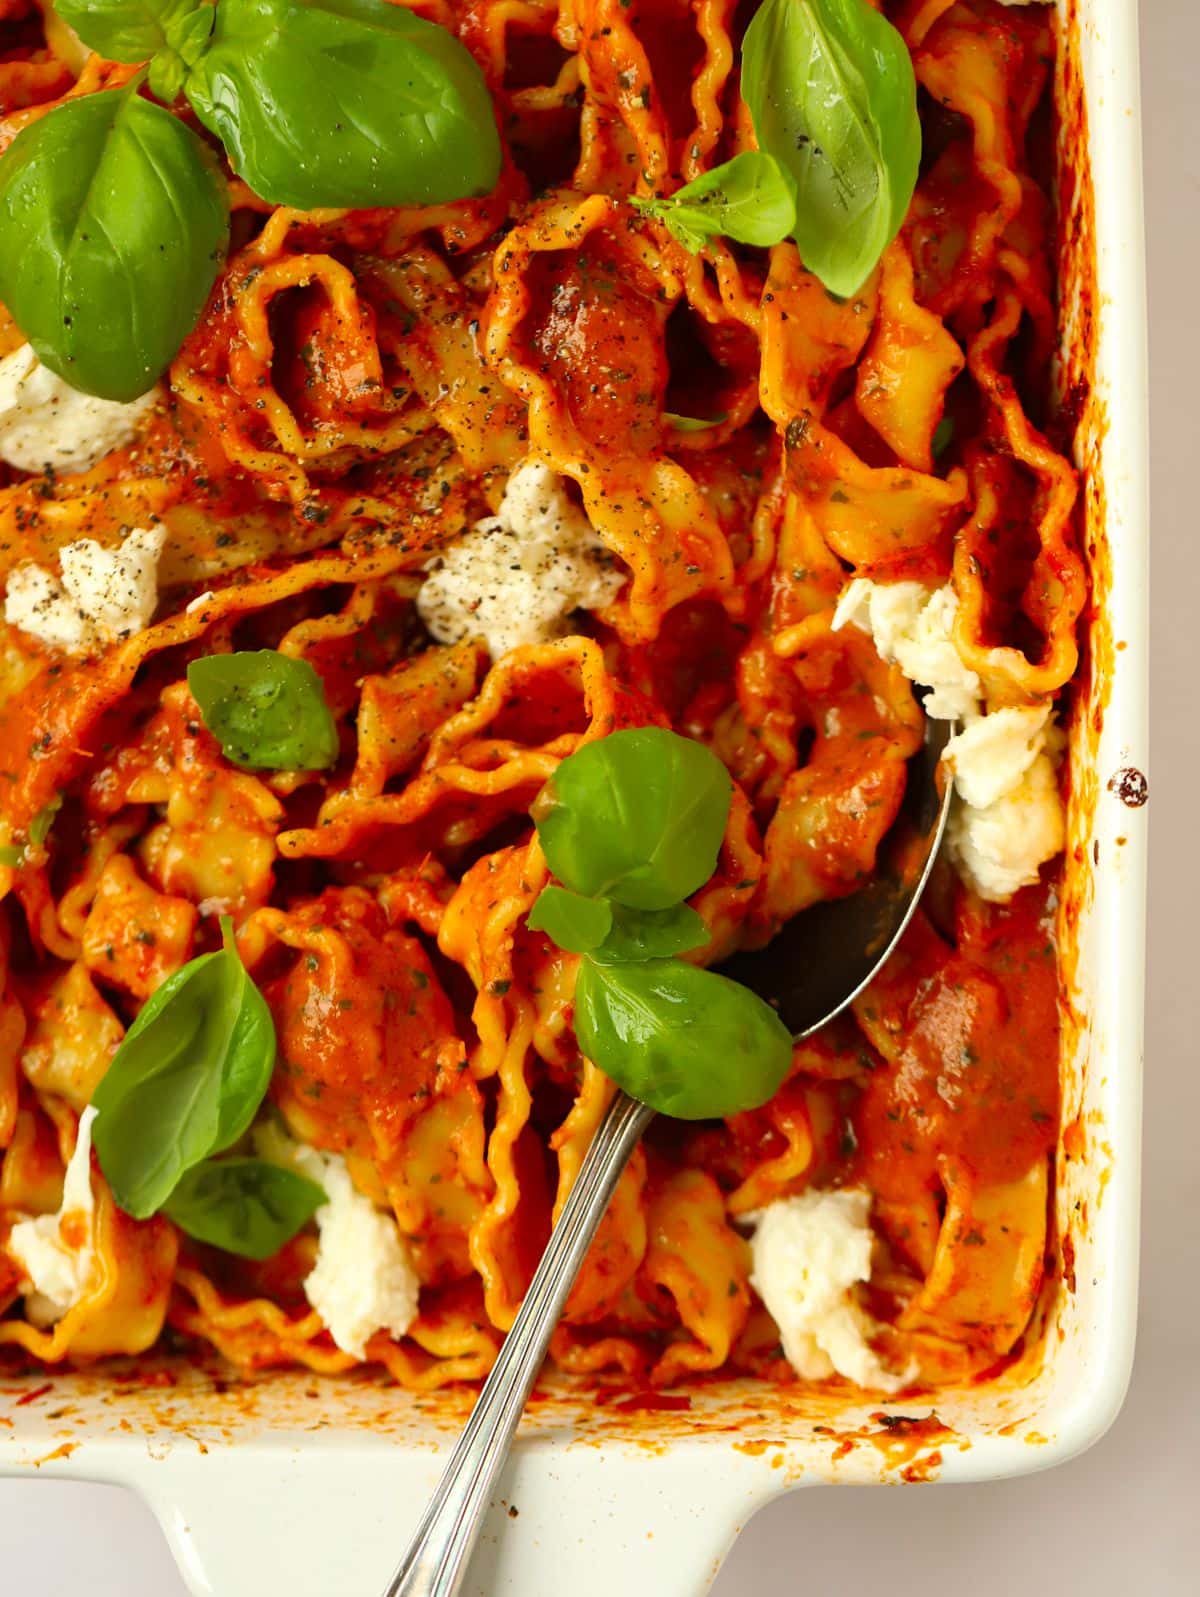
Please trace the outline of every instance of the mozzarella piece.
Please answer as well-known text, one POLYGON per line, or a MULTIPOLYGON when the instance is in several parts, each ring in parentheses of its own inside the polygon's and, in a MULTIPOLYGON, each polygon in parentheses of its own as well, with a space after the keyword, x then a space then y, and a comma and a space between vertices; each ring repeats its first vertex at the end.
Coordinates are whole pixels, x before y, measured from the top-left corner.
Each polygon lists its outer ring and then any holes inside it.
POLYGON ((987 807, 1015 789, 1045 746, 1053 712, 1049 705, 1024 708, 1009 707, 996 709, 976 719, 947 743, 943 756, 954 774, 956 790, 967 805, 979 808, 987 807))
POLYGON ((753 1268, 751 1283, 779 1328, 784 1353, 792 1367, 806 1380, 824 1380, 836 1372, 864 1388, 894 1392, 912 1377, 887 1370, 869 1342, 875 1324, 851 1294, 853 1286, 870 1278, 873 1235, 869 1221, 871 1196, 864 1188, 812 1191, 774 1201, 751 1218, 755 1228, 750 1242, 753 1268))
POLYGON ((98 1262, 95 1246, 95 1203, 90 1168, 92 1126, 98 1112, 89 1105, 80 1116, 75 1147, 65 1172, 62 1199, 58 1213, 22 1219, 13 1225, 6 1244, 7 1252, 23 1272, 20 1288, 26 1299, 25 1309, 28 1320, 42 1329, 58 1321, 83 1298, 97 1274, 98 1262), (69 1217, 72 1223, 66 1233, 63 1224, 69 1217))
POLYGON ((14 567, 7 580, 4 614, 6 623, 23 631, 43 645, 69 652, 85 652, 93 633, 86 616, 67 596, 61 580, 33 562, 14 567))
POLYGON ((858 577, 846 585, 835 610, 833 630, 848 624, 869 632, 882 659, 895 664, 911 681, 931 688, 923 708, 933 718, 960 720, 964 729, 948 741, 944 757, 953 774, 955 794, 947 831, 948 854, 967 885, 989 901, 1004 902, 1022 887, 1037 882, 1040 866, 1065 846, 1065 815, 1055 772, 1065 743, 1050 706, 1006 707, 984 711, 980 678, 962 664, 952 639, 957 600, 950 584, 932 591, 916 581, 881 585, 858 577))
POLYGON ((624 581, 583 512, 566 494, 564 483, 546 464, 528 459, 515 468, 508 481, 498 515, 484 519, 432 561, 417 600, 418 611, 432 636, 441 643, 454 643, 471 636, 482 636, 494 661, 518 646, 549 641, 567 632, 567 617, 578 608, 595 609, 612 602, 624 581))
POLYGON ((954 773, 956 795, 947 830, 947 849, 962 878, 984 899, 1003 903, 1022 887, 1037 882, 1041 865, 1065 847, 1065 817, 1056 770, 1066 742, 1049 706, 995 709, 972 723, 949 742, 944 755, 954 773))
POLYGON ((305 1295, 322 1320, 339 1348, 360 1359, 366 1359, 366 1344, 379 1329, 400 1337, 408 1331, 418 1314, 420 1284, 406 1243, 392 1215, 381 1210, 355 1187, 343 1157, 296 1143, 274 1123, 267 1123, 255 1130, 255 1149, 262 1158, 291 1169, 322 1186, 329 1200, 316 1211, 319 1240, 316 1263, 304 1282, 305 1295))
POLYGON ((1065 818, 1053 757, 1043 750, 1012 788, 981 809, 956 801, 947 825, 947 845, 950 858, 967 884, 985 900, 1004 903, 1022 887, 1038 882, 1040 865, 1055 856, 1066 846, 1065 818))
POLYGON ((935 719, 968 720, 978 714, 981 685, 978 675, 964 664, 952 639, 958 600, 951 584, 932 591, 920 582, 877 583, 865 578, 855 578, 845 587, 834 612, 833 631, 851 624, 870 634, 882 659, 897 666, 907 678, 930 689, 924 703, 924 712, 935 719))
POLYGON ((0 360, 0 458, 23 472, 84 472, 110 452, 128 445, 134 438, 143 419, 163 397, 159 386, 128 404, 78 392, 39 361, 32 347, 27 343, 0 360))
POLYGON ((89 538, 65 545, 60 552, 61 579, 30 562, 17 567, 8 575, 4 619, 46 645, 73 653, 89 653, 145 629, 157 605, 156 567, 165 539, 165 527, 133 528, 116 549, 108 549, 89 538))

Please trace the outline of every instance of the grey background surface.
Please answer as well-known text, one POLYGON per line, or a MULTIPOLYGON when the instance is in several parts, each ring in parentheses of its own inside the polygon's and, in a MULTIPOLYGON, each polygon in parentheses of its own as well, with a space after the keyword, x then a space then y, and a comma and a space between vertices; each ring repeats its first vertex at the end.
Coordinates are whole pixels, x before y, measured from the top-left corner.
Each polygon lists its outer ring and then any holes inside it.
MULTIPOLYGON (((876 1589, 897 1597, 944 1591, 999 1597, 1031 1590, 1108 1597, 1193 1597, 1200 1589, 1195 1527, 1200 1483, 1200 1227, 1200 1028, 1195 791, 1200 782, 1200 712, 1195 687, 1200 638, 1196 604, 1200 596, 1200 103, 1200 9, 1195 0, 1143 0, 1142 57, 1150 276, 1154 565, 1152 832, 1142 1305, 1137 1365, 1126 1408, 1109 1434, 1084 1458, 1050 1473, 996 1485, 928 1490, 844 1489, 797 1492, 767 1507, 742 1534, 714 1587, 714 1597, 753 1597, 763 1590, 834 1597, 876 1589)), ((89 1597, 183 1597, 184 1589, 157 1526, 141 1503, 113 1488, 0 1480, 0 1591, 14 1595, 86 1592, 89 1597)))

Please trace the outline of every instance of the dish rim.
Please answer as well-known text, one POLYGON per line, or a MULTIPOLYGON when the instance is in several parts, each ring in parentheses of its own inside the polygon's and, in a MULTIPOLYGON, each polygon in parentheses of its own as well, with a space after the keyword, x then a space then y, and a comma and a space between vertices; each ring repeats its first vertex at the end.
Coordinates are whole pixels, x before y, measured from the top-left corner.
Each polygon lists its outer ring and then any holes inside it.
MULTIPOLYGON (((666 1581, 666 1590, 700 1590, 749 1513, 792 1485, 935 1479, 955 1481, 994 1479, 1063 1463, 1100 1438, 1120 1409, 1132 1366, 1136 1308, 1145 924, 1146 810, 1128 808, 1113 783, 1123 769, 1147 770, 1147 430, 1146 329, 1136 0, 1059 0, 1059 15, 1083 66, 1095 211, 1100 481, 1088 499, 1105 524, 1088 528, 1110 575, 1098 626, 1112 631, 1111 678, 1091 681, 1092 698, 1073 735, 1073 759, 1090 779, 1073 792, 1069 869, 1080 884, 1081 940, 1074 1002, 1088 1009, 1077 1031, 1077 1117, 1090 1141, 1085 1159, 1060 1150, 1060 1194, 1073 1200, 1077 1187, 1093 1205, 1090 1228, 1077 1237, 1078 1331, 1056 1322, 1058 1374, 1029 1413, 1021 1403, 1047 1376, 1004 1392, 999 1383, 961 1404, 835 1400, 828 1434, 816 1437, 824 1400, 755 1402, 751 1383, 725 1383, 716 1398, 702 1391, 685 1422, 663 1414, 633 1436, 551 1393, 535 1410, 515 1464, 520 1522, 501 1500, 471 1586, 493 1597, 536 1589, 540 1542, 553 1536, 557 1580, 570 1580, 578 1597, 611 1593, 613 1582, 666 1581), (562 1523, 577 1512, 593 1522, 606 1508, 617 1519, 599 1572, 593 1547, 563 1547, 562 1523), (928 1407, 956 1419, 939 1431, 878 1421, 881 1411, 928 1407)), ((317 1404, 299 1393, 317 1384, 306 1372, 274 1377, 231 1421, 212 1392, 187 1380, 152 1400, 108 1390, 87 1373, 54 1377, 54 1409, 30 1395, 45 1375, 0 1383, 0 1473, 26 1471, 130 1485, 152 1503, 191 1589, 236 1597, 287 1583, 293 1597, 337 1591, 354 1570, 328 1556, 317 1503, 334 1491, 348 1520, 339 1539, 362 1543, 353 1589, 368 1566, 382 1578, 404 1535, 436 1475, 439 1448, 466 1410, 462 1393, 413 1402, 401 1417, 368 1378, 317 1404), (293 1402, 342 1414, 340 1429, 277 1421, 293 1402)))

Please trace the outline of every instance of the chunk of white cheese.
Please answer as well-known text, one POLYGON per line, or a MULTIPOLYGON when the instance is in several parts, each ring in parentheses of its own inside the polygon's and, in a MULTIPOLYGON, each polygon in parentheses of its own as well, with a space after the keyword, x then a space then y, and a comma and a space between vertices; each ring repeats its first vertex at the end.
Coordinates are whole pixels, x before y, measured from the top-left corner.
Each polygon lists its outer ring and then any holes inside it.
POLYGON ((875 1325, 851 1293, 855 1285, 870 1278, 873 1235, 869 1221, 871 1198, 866 1189, 809 1190, 774 1202, 753 1216, 751 1283, 779 1328, 785 1357, 801 1377, 818 1381, 836 1373, 864 1388, 893 1392, 912 1376, 888 1371, 869 1341, 875 1325))
POLYGON ((882 659, 897 666, 908 679, 930 689, 923 705, 926 714, 936 719, 967 720, 978 713, 981 684, 978 675, 964 664, 952 639, 958 598, 949 584, 932 591, 919 582, 876 583, 865 578, 854 578, 839 597, 832 625, 835 632, 849 623, 870 634, 882 659))
POLYGON ((58 1213, 22 1219, 13 1225, 6 1245, 9 1255, 23 1272, 20 1288, 25 1297, 25 1311, 30 1323, 43 1328, 58 1321, 82 1299, 95 1277, 98 1263, 95 1247, 95 1203, 90 1168, 92 1126, 98 1112, 90 1105, 80 1116, 75 1147, 65 1172, 62 1199, 58 1213), (64 1233, 64 1222, 70 1219, 71 1225, 64 1233))
POLYGON ((22 471, 69 473, 86 471, 107 454, 132 442, 144 417, 163 397, 159 386, 129 403, 107 400, 79 392, 42 364, 27 343, 0 360, 0 459, 22 471))
POLYGON ((364 1360, 367 1342, 380 1329, 399 1337, 406 1333, 418 1314, 420 1284, 406 1243, 392 1215, 383 1211, 355 1187, 343 1157, 294 1142, 274 1123, 266 1123, 254 1132, 258 1156, 291 1169, 322 1186, 329 1200, 316 1211, 319 1240, 316 1263, 303 1284, 307 1299, 319 1315, 339 1348, 364 1360))
POLYGON ((1046 745, 1048 734, 1054 732, 1052 707, 1044 706, 997 708, 971 722, 947 743, 944 757, 954 776, 956 790, 966 804, 976 808, 985 808, 1014 790, 1046 745))
POLYGON ((980 677, 962 664, 951 636, 958 601, 950 584, 933 591, 915 581, 881 585, 859 577, 848 583, 835 609, 834 630, 850 623, 871 634, 881 658, 895 664, 912 681, 930 688, 923 710, 934 718, 960 720, 964 729, 948 742, 944 757, 953 773, 955 795, 946 834, 949 857, 967 884, 988 901, 1004 902, 1022 887, 1037 882, 1040 865, 1062 850, 1065 843, 1065 817, 1055 772, 1065 742, 1049 706, 984 708, 980 677))
POLYGON ((164 527, 133 528, 116 549, 109 549, 88 538, 65 545, 60 552, 61 579, 30 562, 16 567, 8 574, 4 619, 45 645, 84 655, 145 629, 157 604, 156 568, 165 538, 164 527))
POLYGON ((581 509, 569 498, 562 480, 546 464, 528 459, 515 468, 508 481, 498 515, 483 519, 432 561, 417 600, 418 610, 431 635, 441 643, 454 643, 471 636, 481 636, 494 660, 518 646, 548 641, 567 632, 567 618, 575 609, 596 609, 613 601, 624 580, 581 509))
POLYGON ((1018 890, 1039 880, 1039 867, 1064 849, 1066 837, 1064 811, 1053 757, 1043 749, 1012 787, 981 809, 956 800, 947 825, 947 849, 960 875, 982 898, 995 902, 1007 902, 1018 890))

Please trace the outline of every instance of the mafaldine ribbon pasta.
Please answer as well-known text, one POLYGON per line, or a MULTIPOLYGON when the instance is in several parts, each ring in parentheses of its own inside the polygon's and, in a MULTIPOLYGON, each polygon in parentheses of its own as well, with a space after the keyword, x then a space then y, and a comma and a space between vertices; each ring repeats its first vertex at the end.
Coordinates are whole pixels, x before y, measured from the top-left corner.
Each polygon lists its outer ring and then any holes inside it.
MULTIPOLYGON (((456 32, 487 76, 505 151, 493 193, 431 208, 304 211, 269 206, 231 175, 232 247, 201 319, 149 400, 103 406, 103 430, 65 438, 59 379, 28 388, 28 341, 0 306, 0 858, 0 1357, 57 1363, 148 1351, 165 1330, 248 1371, 289 1364, 335 1373, 369 1360, 413 1390, 485 1375, 614 1088, 575 1042, 572 1000, 578 959, 526 924, 549 874, 529 810, 565 756, 624 727, 667 727, 708 745, 735 786, 716 873, 691 901, 711 932, 704 963, 757 944, 813 903, 860 888, 897 813, 925 717, 915 687, 941 686, 965 728, 997 711, 1035 711, 1003 770, 979 767, 995 735, 961 744, 958 857, 881 976, 846 1015, 795 1048, 790 1074, 770 1103, 717 1122, 657 1122, 628 1165, 554 1337, 557 1365, 587 1378, 668 1384, 713 1371, 898 1389, 967 1377, 1018 1345, 1042 1289, 1059 1099, 1054 926, 1065 773, 1057 714, 1077 664, 1076 625, 1085 599, 1068 432, 1052 408, 1055 232, 1048 105, 1055 39, 1048 9, 982 0, 887 0, 915 64, 923 131, 922 171, 903 226, 852 298, 828 293, 790 241, 756 249, 713 237, 695 254, 633 200, 666 192, 754 145, 737 82, 742 12, 731 0, 442 0, 415 8, 456 32), (221 947, 220 916, 273 1016, 278 1049, 267 1098, 240 1148, 325 1178, 325 1206, 270 1258, 250 1259, 118 1207, 81 1119, 141 1007, 190 960, 221 947), (337 759, 320 770, 257 769, 227 757, 187 686, 195 658, 257 649, 311 664, 337 729, 337 759)), ((125 84, 135 69, 70 51, 28 0, 0 6, 0 151, 53 104, 125 84)))

